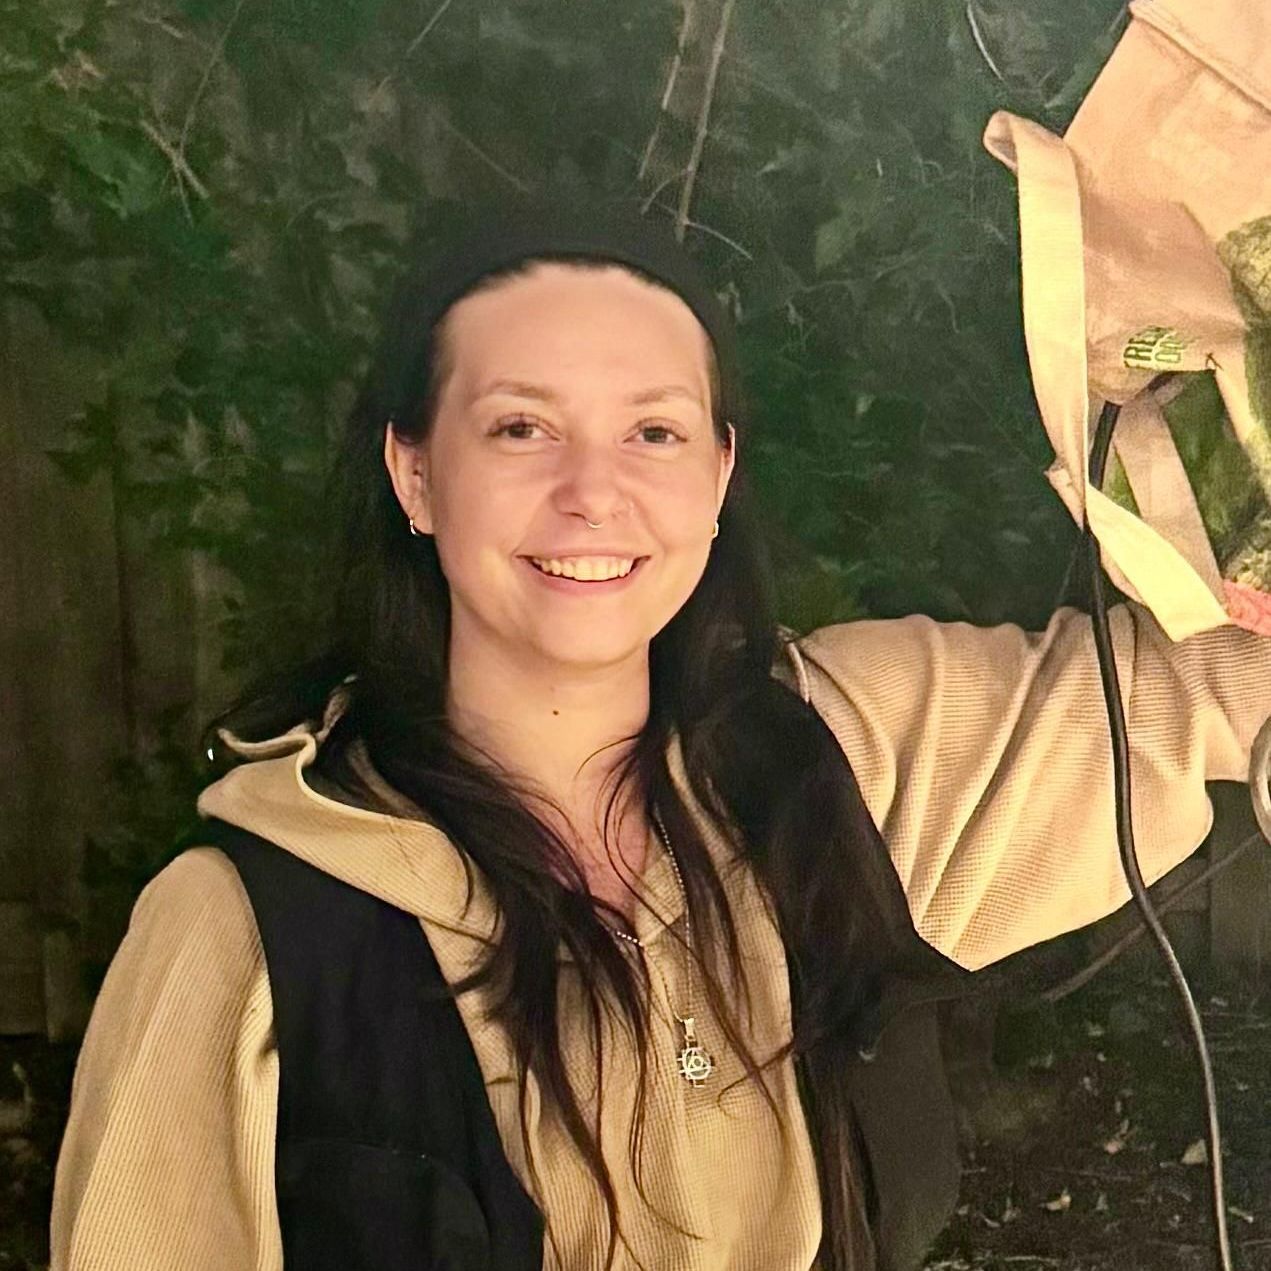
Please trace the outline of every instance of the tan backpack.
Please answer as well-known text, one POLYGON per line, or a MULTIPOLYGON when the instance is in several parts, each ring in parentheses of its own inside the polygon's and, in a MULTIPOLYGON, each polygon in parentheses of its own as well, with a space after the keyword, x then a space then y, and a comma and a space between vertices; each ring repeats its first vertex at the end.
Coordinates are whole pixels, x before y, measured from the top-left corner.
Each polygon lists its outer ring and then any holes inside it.
POLYGON ((1175 640, 1228 621, 1271 635, 1271 0, 1135 0, 1128 28, 1062 139, 1031 122, 1001 111, 989 121, 984 144, 1018 176, 1025 333, 1036 396, 1056 457, 1047 476, 1078 522, 1087 516, 1111 577, 1125 592, 1148 606, 1175 640), (1106 401, 1122 405, 1113 438, 1114 455, 1100 490, 1089 484, 1090 421, 1106 401))

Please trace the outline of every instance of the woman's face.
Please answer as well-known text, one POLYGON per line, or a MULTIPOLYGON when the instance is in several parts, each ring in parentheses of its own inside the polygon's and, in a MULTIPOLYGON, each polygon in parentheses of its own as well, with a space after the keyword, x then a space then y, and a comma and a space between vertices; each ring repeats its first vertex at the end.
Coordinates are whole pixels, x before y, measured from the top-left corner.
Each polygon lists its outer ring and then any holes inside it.
POLYGON ((615 266, 585 267, 542 262, 527 273, 458 301, 444 324, 449 372, 426 440, 410 445, 389 428, 385 454, 401 506, 419 530, 433 535, 452 598, 451 658, 490 653, 513 663, 597 669, 647 657, 648 642, 681 608, 701 577, 733 464, 732 441, 722 446, 712 426, 707 336, 681 298, 615 266))

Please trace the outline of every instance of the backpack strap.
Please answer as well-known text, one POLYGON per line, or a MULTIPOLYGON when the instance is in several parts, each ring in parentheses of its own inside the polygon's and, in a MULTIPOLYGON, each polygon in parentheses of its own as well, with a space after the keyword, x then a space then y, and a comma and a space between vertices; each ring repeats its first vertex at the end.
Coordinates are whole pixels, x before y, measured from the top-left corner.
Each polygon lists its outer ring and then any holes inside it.
POLYGON ((279 1065, 276 1184, 287 1271, 364 1268, 451 1271, 538 1271, 542 1262, 543 1218, 507 1164, 470 1037, 418 918, 330 875, 255 834, 215 819, 204 824, 198 841, 218 847, 238 869, 253 909, 269 973, 279 1065))

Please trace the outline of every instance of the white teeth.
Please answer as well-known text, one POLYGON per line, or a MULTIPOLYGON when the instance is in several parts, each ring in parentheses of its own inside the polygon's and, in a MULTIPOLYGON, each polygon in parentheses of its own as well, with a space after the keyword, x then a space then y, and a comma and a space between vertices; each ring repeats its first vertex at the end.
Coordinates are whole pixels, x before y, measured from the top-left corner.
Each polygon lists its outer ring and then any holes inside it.
POLYGON ((602 581, 625 576, 630 572, 636 562, 631 558, 593 557, 560 558, 531 558, 533 564, 544 572, 581 581, 602 581))

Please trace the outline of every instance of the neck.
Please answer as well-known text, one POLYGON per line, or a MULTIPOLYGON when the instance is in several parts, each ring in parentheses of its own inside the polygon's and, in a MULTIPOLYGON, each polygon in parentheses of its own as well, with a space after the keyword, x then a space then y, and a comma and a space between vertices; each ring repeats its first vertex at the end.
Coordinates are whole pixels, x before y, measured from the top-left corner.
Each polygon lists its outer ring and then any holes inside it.
MULTIPOLYGON (((634 657, 612 665, 570 668, 558 665, 537 665, 516 652, 489 647, 451 646, 447 690, 447 717, 458 734, 551 800, 565 813, 574 832, 586 839, 601 833, 609 792, 606 780, 630 753, 633 739, 646 723, 649 707, 649 675, 647 647, 634 657)), ((625 791, 618 809, 625 821, 640 792, 625 791)))

